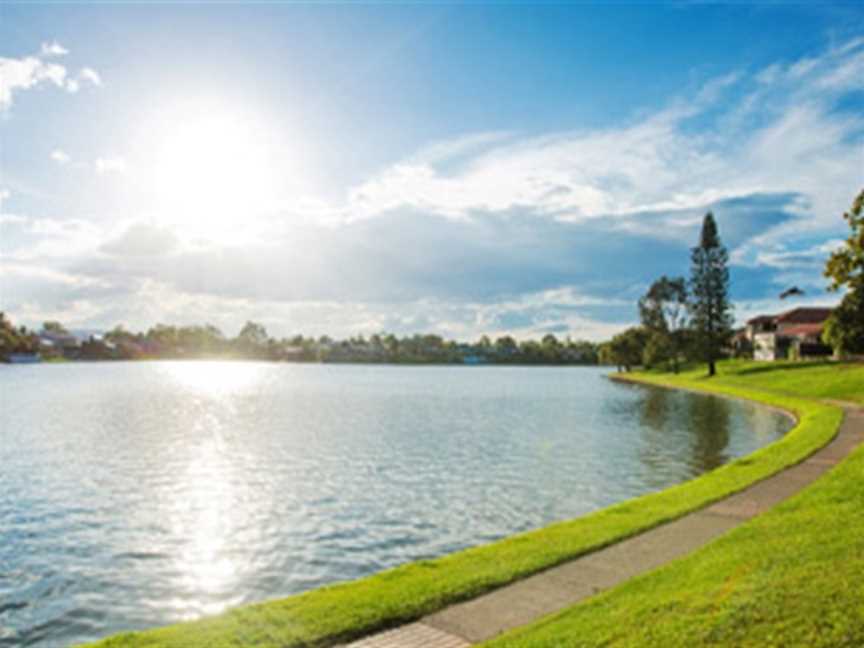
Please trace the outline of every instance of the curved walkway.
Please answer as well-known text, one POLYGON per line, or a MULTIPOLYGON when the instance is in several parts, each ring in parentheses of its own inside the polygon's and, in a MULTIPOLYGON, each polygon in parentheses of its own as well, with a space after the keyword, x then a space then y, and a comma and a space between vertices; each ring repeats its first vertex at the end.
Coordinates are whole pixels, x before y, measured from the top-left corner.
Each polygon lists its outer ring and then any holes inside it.
POLYGON ((491 639, 497 635, 573 605, 595 594, 652 570, 700 548, 727 531, 764 512, 802 490, 841 461, 864 440, 864 409, 844 403, 831 402, 844 408, 845 415, 837 435, 831 442, 805 460, 705 508, 635 536, 468 601, 448 607, 419 621, 365 638, 350 644, 350 648, 462 648, 491 639))

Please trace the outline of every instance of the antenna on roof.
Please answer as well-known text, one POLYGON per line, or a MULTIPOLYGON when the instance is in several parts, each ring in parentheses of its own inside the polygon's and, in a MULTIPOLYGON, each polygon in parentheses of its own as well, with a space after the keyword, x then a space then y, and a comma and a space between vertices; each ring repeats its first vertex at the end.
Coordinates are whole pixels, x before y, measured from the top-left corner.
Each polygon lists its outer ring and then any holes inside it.
POLYGON ((806 293, 802 290, 796 286, 793 286, 782 292, 778 297, 782 300, 788 297, 797 296, 802 296, 806 293))

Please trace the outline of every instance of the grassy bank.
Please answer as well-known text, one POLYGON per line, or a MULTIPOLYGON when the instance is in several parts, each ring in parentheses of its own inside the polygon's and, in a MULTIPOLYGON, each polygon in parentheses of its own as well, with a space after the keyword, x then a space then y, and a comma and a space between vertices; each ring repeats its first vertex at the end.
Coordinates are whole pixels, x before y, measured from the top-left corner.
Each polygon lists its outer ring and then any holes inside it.
POLYGON ((768 395, 790 396, 811 399, 834 399, 864 405, 864 363, 810 362, 759 362, 739 360, 720 362, 717 376, 708 379, 703 365, 686 369, 677 376, 663 371, 638 372, 634 374, 623 374, 624 379, 630 376, 643 382, 725 393, 739 392, 746 397, 761 400, 759 392, 764 392, 768 395))
MULTIPOLYGON (((239 608, 215 617, 148 631, 121 634, 93 645, 104 646, 281 646, 327 645, 410 620, 588 552, 680 516, 723 497, 799 461, 830 440, 835 433, 841 416, 840 410, 788 393, 761 391, 754 397, 768 404, 794 412, 800 421, 793 431, 774 444, 690 482, 617 505, 584 517, 436 559, 409 564, 357 581, 324 588, 288 598, 239 608)), ((732 396, 754 396, 754 390, 718 381, 712 387, 732 396)), ((681 381, 698 379, 682 377, 681 381)))
MULTIPOLYGON (((542 646, 809 646, 864 646, 864 448, 860 448, 835 469, 799 495, 691 555, 540 622, 504 636, 488 644, 492 648, 522 648, 542 646)), ((864 365, 774 365, 747 363, 725 363, 718 378, 706 381, 699 370, 682 375, 636 374, 637 379, 670 385, 731 392, 761 400, 768 393, 864 402, 864 365)))

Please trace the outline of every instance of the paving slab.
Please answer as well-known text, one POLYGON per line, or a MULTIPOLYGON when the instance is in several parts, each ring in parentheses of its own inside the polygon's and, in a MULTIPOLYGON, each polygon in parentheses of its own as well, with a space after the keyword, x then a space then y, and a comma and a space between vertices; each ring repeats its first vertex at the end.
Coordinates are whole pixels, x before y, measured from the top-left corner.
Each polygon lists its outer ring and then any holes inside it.
POLYGON ((349 644, 344 648, 467 648, 471 644, 464 639, 447 633, 422 623, 413 623, 371 636, 349 644))
POLYGON ((497 635, 573 605, 602 591, 682 557, 702 547, 721 535, 773 507, 797 493, 823 475, 864 441, 864 409, 846 407, 844 419, 835 439, 804 461, 703 509, 612 545, 503 587, 471 600, 451 606, 411 624, 361 640, 349 645, 356 648, 459 648, 491 639, 497 635))

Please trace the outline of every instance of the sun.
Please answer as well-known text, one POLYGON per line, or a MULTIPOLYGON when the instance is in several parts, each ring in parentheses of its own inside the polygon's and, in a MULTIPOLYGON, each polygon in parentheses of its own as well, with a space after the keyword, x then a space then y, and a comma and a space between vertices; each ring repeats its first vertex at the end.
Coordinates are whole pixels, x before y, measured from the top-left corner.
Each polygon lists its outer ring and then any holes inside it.
POLYGON ((160 115, 155 133, 154 190, 157 210, 173 225, 210 238, 229 238, 238 234, 275 202, 276 191, 274 161, 271 153, 272 131, 263 120, 248 113, 209 103, 184 105, 160 115))

